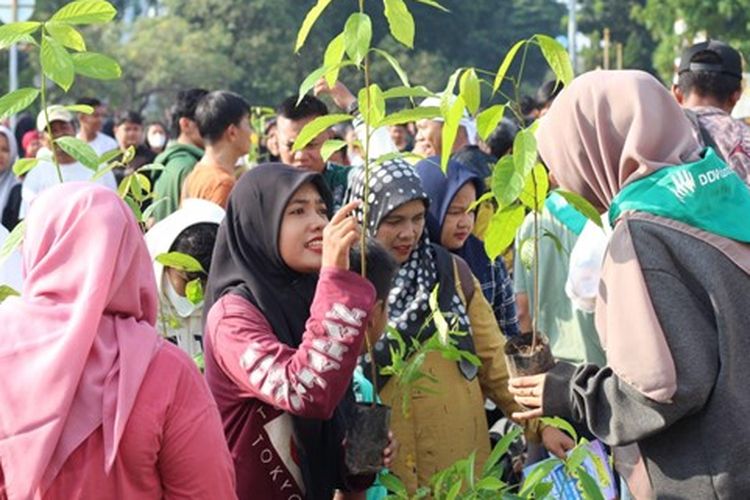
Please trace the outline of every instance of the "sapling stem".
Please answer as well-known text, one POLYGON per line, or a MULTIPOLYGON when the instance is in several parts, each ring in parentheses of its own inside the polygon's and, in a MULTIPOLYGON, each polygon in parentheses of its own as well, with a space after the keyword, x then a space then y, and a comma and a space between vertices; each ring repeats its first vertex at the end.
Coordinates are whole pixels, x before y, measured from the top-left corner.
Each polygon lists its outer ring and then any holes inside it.
MULTIPOLYGON (((362 229, 360 246, 361 248, 361 260, 360 264, 362 277, 366 278, 366 246, 367 248, 366 230, 368 223, 369 194, 370 186, 370 157, 369 153, 370 143, 370 122, 372 103, 371 103, 370 80, 370 71, 369 50, 364 56, 364 77, 367 113, 362 115, 364 121, 365 129, 364 160, 364 190, 362 208, 362 229)), ((377 379, 377 369, 374 357, 374 353, 372 344, 368 335, 365 335, 365 341, 367 353, 370 360, 371 378, 373 386, 373 393, 376 397, 378 392, 377 379)), ((359 0, 359 9, 360 13, 364 13, 364 0, 359 0)), ((374 396, 370 406, 375 407, 377 398, 374 396)))
POLYGON ((40 93, 41 103, 45 118, 46 126, 46 132, 50 141, 50 146, 53 164, 55 168, 58 179, 60 183, 64 182, 62 175, 61 168, 59 164, 55 150, 56 139, 52 136, 51 124, 49 118, 46 94, 47 78, 42 70, 40 80, 41 86, 40 93))
POLYGON ((534 311, 532 319, 532 340, 531 353, 535 353, 536 345, 538 340, 537 335, 537 328, 540 311, 539 271, 540 239, 539 234, 540 230, 539 223, 539 205, 536 175, 532 169, 532 179, 534 191, 533 197, 534 201, 533 213, 534 225, 534 250, 533 273, 534 277, 533 303, 534 311))

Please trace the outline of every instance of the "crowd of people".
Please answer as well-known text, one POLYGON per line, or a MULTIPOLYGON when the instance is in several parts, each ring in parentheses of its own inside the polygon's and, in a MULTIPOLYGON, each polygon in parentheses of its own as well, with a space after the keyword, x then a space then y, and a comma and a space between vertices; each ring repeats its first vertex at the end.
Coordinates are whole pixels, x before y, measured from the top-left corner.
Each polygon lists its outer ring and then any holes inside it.
POLYGON ((358 405, 377 402, 392 407, 390 429, 379 463, 414 493, 439 471, 471 455, 480 469, 490 454, 492 439, 507 422, 523 427, 525 448, 516 466, 552 455, 564 457, 576 444, 568 433, 539 419, 545 416, 563 417, 581 434, 609 446, 620 478, 620 498, 743 498, 750 495, 750 478, 743 468, 750 444, 744 425, 750 406, 740 391, 749 376, 750 341, 742 333, 750 318, 750 231, 742 223, 750 208, 750 127, 729 115, 742 94, 742 57, 734 48, 712 39, 684 51, 671 92, 652 76, 639 71, 598 71, 580 75, 566 88, 554 81, 543 85, 522 123, 505 118, 486 140, 479 140, 473 120, 462 118, 446 171, 440 169, 443 123, 439 118, 374 130, 368 142, 355 96, 341 83, 318 82, 313 95, 284 99, 262 131, 251 130, 248 101, 228 90, 189 89, 178 93, 167 127, 128 110, 109 120, 106 104, 96 98, 78 100, 94 112, 76 113, 55 104, 32 119, 19 119, 15 130, 0 126, 0 244, 20 221, 26 221, 22 246, 0 265, 0 282, 20 292, 1 303, 0 377, 0 498, 382 499, 387 495, 376 474, 352 473, 344 456, 358 405), (537 218, 545 237, 539 242, 538 277, 521 260, 523 242, 532 235, 535 215, 528 213, 509 255, 489 259, 482 244, 493 202, 479 203, 499 159, 512 152, 514 135, 537 119, 538 153, 554 186, 583 195, 602 215, 602 229, 552 191, 537 218), (388 369, 402 345, 412 349, 441 331, 432 319, 435 303, 460 334, 452 338, 462 355, 454 360, 435 350, 425 353, 421 369, 433 383, 405 391, 388 369), (505 340, 531 334, 533 328, 544 332, 557 363, 548 373, 511 379, 504 354, 505 340), (147 165, 155 205, 145 231, 116 190, 124 177, 147 165), (98 173, 69 155, 54 140, 75 135, 98 154, 121 159, 124 166, 98 173), (330 112, 321 95, 352 116, 351 123, 326 130, 298 151, 292 146, 306 124, 330 112), (246 160, 255 133, 262 133, 265 162, 250 166, 246 160), (155 259, 175 251, 199 265, 189 268, 155 259), (11 167, 19 157, 40 159, 21 179, 11 167), (324 160, 322 144, 337 136, 348 146, 324 160), (396 152, 410 152, 364 170, 365 160, 396 152))

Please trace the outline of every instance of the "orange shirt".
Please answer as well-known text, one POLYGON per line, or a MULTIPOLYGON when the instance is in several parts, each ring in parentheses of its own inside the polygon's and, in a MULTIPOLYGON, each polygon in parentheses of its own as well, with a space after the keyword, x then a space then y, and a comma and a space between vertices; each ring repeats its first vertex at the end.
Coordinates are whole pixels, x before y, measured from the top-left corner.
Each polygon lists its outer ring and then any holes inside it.
POLYGON ((192 171, 186 178, 182 189, 181 200, 192 198, 198 198, 207 200, 226 208, 229 195, 236 181, 233 175, 230 174, 217 165, 204 163, 206 162, 200 160, 192 171))

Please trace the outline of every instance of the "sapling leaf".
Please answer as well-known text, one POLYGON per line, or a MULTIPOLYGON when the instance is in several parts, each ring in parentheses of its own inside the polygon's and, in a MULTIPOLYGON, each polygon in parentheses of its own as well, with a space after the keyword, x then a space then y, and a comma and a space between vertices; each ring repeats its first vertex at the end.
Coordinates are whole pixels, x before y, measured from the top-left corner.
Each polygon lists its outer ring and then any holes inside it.
POLYGON ((164 266, 187 272, 199 272, 206 273, 199 261, 187 254, 179 252, 169 252, 160 254, 155 257, 156 261, 164 266))
POLYGON ((377 48, 373 48, 372 51, 377 54, 384 58, 390 65, 399 78, 402 83, 405 87, 410 87, 410 85, 407 73, 405 72, 400 64, 392 55, 385 51, 377 48))
POLYGON ((459 480, 459 481, 454 483, 452 487, 449 490, 446 496, 446 500, 455 500, 458 496, 460 492, 463 485, 463 480, 459 480))
POLYGON ((561 196, 574 208, 590 220, 600 227, 603 227, 601 216, 597 210, 593 205, 580 195, 560 189, 553 191, 561 196))
POLYGON ((156 208, 163 203, 167 202, 167 197, 163 197, 157 199, 148 206, 144 212, 143 210, 142 218, 142 222, 146 223, 151 217, 156 208))
POLYGON ((205 369, 205 362, 204 353, 200 352, 193 356, 193 360, 200 371, 203 372, 205 369))
POLYGON ((397 41, 409 48, 413 48, 415 29, 414 20, 412 15, 409 11, 404 0, 384 0, 384 13, 389 25, 390 32, 397 41))
POLYGON ((540 48, 545 59, 554 73, 558 82, 562 82, 564 85, 568 85, 574 78, 574 71, 567 51, 558 41, 553 38, 546 35, 538 34, 534 36, 540 48))
POLYGON ((123 200, 127 194, 130 190, 130 185, 132 184, 133 180, 132 176, 128 175, 129 176, 124 177, 118 186, 118 194, 123 200))
POLYGON ((16 177, 20 177, 24 175, 38 165, 40 160, 37 158, 21 158, 16 161, 13 166, 13 171, 16 177))
POLYGON ((135 180, 137 184, 145 195, 150 194, 152 189, 150 179, 145 175, 139 172, 132 174, 135 176, 135 180))
POLYGON ((464 466, 464 472, 466 481, 469 488, 474 488, 475 483, 474 478, 474 473, 476 457, 476 453, 477 452, 473 451, 466 460, 464 466))
POLYGON ((329 72, 336 68, 329 68, 324 65, 316 69, 309 74, 308 74, 299 87, 297 105, 301 102, 304 97, 310 90, 314 88, 315 84, 329 72))
POLYGON ((506 106, 499 104, 498 105, 494 105, 484 110, 478 115, 476 120, 477 124, 477 134, 485 141, 495 129, 502 119, 503 117, 506 106))
POLYGON ((15 296, 20 296, 20 293, 10 286, 8 285, 0 285, 0 303, 4 302, 7 298, 15 296))
POLYGON ((192 304, 197 305, 203 302, 204 298, 203 286, 200 278, 189 281, 185 286, 185 296, 192 304))
POLYGON ((129 196, 125 196, 123 199, 130 208, 135 216, 136 220, 142 220, 142 212, 140 207, 138 203, 134 199, 129 196))
POLYGON ((119 148, 115 148, 102 154, 98 160, 99 164, 106 164, 113 160, 122 154, 122 152, 119 148))
POLYGON ((565 466, 568 473, 572 473, 578 469, 582 464, 588 455, 588 449, 584 446, 577 446, 572 450, 568 456, 565 461, 565 466))
POLYGON ((359 65, 365 57, 370 48, 372 36, 372 24, 369 15, 357 12, 350 15, 345 25, 344 32, 344 44, 346 53, 355 64, 359 65))
POLYGON ((92 170, 96 171, 99 165, 98 156, 92 147, 87 143, 75 137, 65 136, 55 139, 55 144, 86 167, 92 170))
POLYGON ((502 84, 506 74, 512 63, 518 51, 526 42, 526 40, 521 40, 516 42, 506 54, 496 73, 495 79, 493 85, 493 92, 497 92, 502 84))
POLYGON ((533 134, 526 130, 520 130, 516 136, 513 143, 513 158, 514 168, 517 174, 520 175, 525 182, 529 174, 537 163, 537 142, 533 134))
POLYGON ((507 452, 511 445, 523 432, 519 426, 515 426, 500 439, 493 449, 483 467, 483 476, 487 476, 490 471, 494 468, 501 458, 507 452))
POLYGON ((401 499, 408 499, 408 491, 406 487, 402 481, 396 476, 389 472, 380 475, 378 479, 382 486, 384 486, 387 490, 396 495, 401 499))
MULTIPOLYGON (((456 85, 461 74, 465 69, 462 67, 457 69, 453 72, 449 78, 445 88, 441 94, 444 100, 453 95, 456 85)), ((443 109, 444 113, 447 113, 447 109, 443 109)), ((450 101, 444 101, 445 103, 450 104, 450 101)))
POLYGON ((462 358, 474 366, 480 367, 482 363, 479 357, 472 353, 467 351, 459 350, 458 352, 462 358))
POLYGON ((324 55, 323 68, 331 68, 325 74, 326 81, 329 87, 333 87, 338 78, 341 63, 345 52, 344 41, 344 34, 341 33, 329 42, 324 55))
POLYGON ((74 53, 72 56, 75 72, 86 77, 99 80, 111 80, 120 78, 122 71, 119 63, 109 56, 93 52, 74 53))
POLYGON ((65 5, 61 8, 51 17, 50 21, 58 21, 73 24, 101 24, 111 21, 115 16, 117 11, 113 5, 106 1, 102 0, 78 0, 65 5))
POLYGON ((308 36, 311 29, 321 14, 328 6, 332 0, 318 0, 315 6, 314 6, 308 11, 298 32, 295 47, 295 52, 298 52, 304 44, 308 36))
POLYGON ((462 97, 459 95, 451 105, 447 113, 444 117, 445 121, 442 128, 442 141, 441 164, 441 168, 443 172, 447 171, 448 162, 450 158, 460 123, 466 109, 466 105, 462 97))
POLYGON ((525 238, 520 242, 519 247, 518 255, 521 260, 522 264, 526 270, 530 270, 533 265, 534 261, 535 252, 534 247, 534 239, 532 236, 525 238))
POLYGON ((293 145, 292 151, 297 151, 305 147, 320 134, 335 124, 350 121, 352 117, 347 114, 332 114, 328 115, 322 116, 316 118, 305 125, 298 135, 293 145))
POLYGON ((17 114, 25 109, 34 102, 40 93, 39 89, 33 88, 21 88, 0 97, 0 119, 2 119, 17 114))
POLYGON ((22 243, 26 230, 26 219, 20 221, 10 233, 0 247, 0 268, 10 256, 22 243))
POLYGON ((94 109, 92 106, 81 104, 75 104, 71 105, 66 105, 62 107, 69 111, 76 113, 80 113, 89 115, 94 113, 94 109))
POLYGON ((395 125, 418 121, 424 119, 432 119, 441 116, 440 107, 420 107, 402 110, 386 116, 380 125, 385 126, 395 125))
POLYGON ((519 493, 521 497, 527 498, 528 494, 536 488, 538 484, 544 480, 548 476, 550 472, 561 464, 560 459, 548 459, 536 465, 538 466, 528 474, 522 484, 522 487, 519 493))
POLYGON ((450 12, 449 10, 434 0, 416 0, 417 2, 428 5, 443 11, 444 12, 450 12))
POLYGON ((505 485, 499 478, 495 477, 484 477, 477 482, 475 489, 481 491, 486 491, 497 492, 501 490, 505 485))
POLYGON ((519 196, 520 201, 531 210, 541 213, 543 209, 549 187, 549 182, 546 170, 541 164, 537 163, 526 178, 523 189, 519 196))
POLYGON ((11 23, 0 26, 0 50, 5 49, 16 43, 27 40, 28 37, 39 29, 42 23, 33 21, 28 21, 24 22, 19 22, 11 23))
POLYGON ((467 212, 471 212, 475 210, 478 206, 493 199, 494 199, 494 194, 491 190, 485 193, 472 203, 471 203, 467 209, 467 212))
POLYGON ((484 247, 489 259, 494 260, 502 254, 512 243, 520 226, 522 225, 525 214, 523 206, 519 205, 513 205, 502 209, 496 212, 491 218, 487 229, 485 235, 484 247))
POLYGON ((569 254, 569 253, 558 236, 546 229, 543 229, 542 239, 548 238, 552 241, 555 246, 557 252, 562 253, 569 254))
POLYGON ((439 295, 439 284, 432 289, 428 302, 433 315, 433 319, 440 341, 444 344, 448 344, 448 331, 449 329, 448 324, 439 307, 439 303, 438 299, 439 295))
POLYGON ((326 163, 332 155, 337 151, 347 146, 347 142, 343 140, 336 139, 334 140, 328 140, 322 145, 321 150, 321 156, 326 163))
POLYGON ((409 98, 421 98, 434 97, 436 94, 423 86, 412 87, 404 86, 399 86, 384 91, 383 94, 384 99, 409 98))
POLYGON ((462 73, 459 83, 459 96, 465 101, 466 108, 471 115, 474 115, 477 111, 481 102, 481 89, 479 80, 475 71, 472 67, 462 73))
POLYGON ((545 499, 550 493, 553 490, 554 486, 551 482, 542 482, 535 487, 533 491, 533 499, 545 499))
POLYGON ((491 182, 492 191, 497 202, 500 208, 509 206, 516 201, 523 189, 525 177, 515 170, 513 156, 507 155, 500 158, 494 167, 491 182))
POLYGON ((361 89, 358 95, 359 107, 360 112, 364 121, 372 127, 377 127, 385 116, 386 110, 386 106, 382 91, 376 83, 369 86, 369 93, 367 88, 361 89))
POLYGON ((83 36, 74 28, 68 24, 64 23, 52 21, 44 24, 45 29, 50 35, 53 38, 62 45, 66 47, 80 52, 86 50, 86 45, 83 36))
POLYGON ((585 500, 606 500, 596 482, 588 473, 588 472, 581 467, 577 472, 579 482, 583 492, 583 496, 585 500))
POLYGON ((60 43, 47 35, 43 35, 40 54, 41 67, 44 75, 55 83, 66 92, 69 90, 73 83, 75 75, 74 63, 72 57, 60 43))

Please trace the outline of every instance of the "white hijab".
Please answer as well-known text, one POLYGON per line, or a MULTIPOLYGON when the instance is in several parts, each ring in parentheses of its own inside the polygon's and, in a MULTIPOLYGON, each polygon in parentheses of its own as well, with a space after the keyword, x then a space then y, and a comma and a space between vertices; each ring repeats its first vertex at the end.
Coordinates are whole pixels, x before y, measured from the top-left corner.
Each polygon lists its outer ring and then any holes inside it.
MULTIPOLYGON (((4 262, 0 262, 0 285, 7 285, 20 292, 22 287, 22 260, 18 250, 14 250, 4 262)), ((1 248, 9 234, 8 230, 4 226, 0 225, 0 246, 1 248)))
POLYGON ((6 138, 8 142, 10 151, 9 164, 7 170, 0 172, 0 216, 6 205, 11 190, 19 181, 12 171, 12 167, 17 158, 17 146, 14 134, 6 127, 0 125, 0 131, 6 138))

